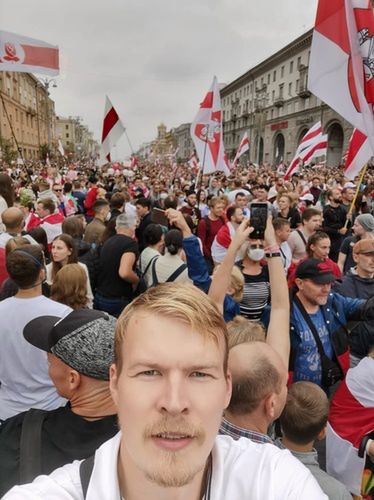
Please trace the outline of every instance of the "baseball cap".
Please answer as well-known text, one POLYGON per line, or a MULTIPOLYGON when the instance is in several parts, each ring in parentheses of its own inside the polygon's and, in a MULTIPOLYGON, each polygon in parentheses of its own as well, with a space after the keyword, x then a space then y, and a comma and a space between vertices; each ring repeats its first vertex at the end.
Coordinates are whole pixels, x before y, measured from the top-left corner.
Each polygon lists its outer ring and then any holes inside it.
POLYGON ((23 331, 24 338, 35 347, 53 354, 65 363, 82 374, 100 380, 109 380, 109 369, 113 361, 115 325, 116 319, 104 312, 87 309, 73 311, 63 318, 52 316, 42 316, 34 319, 27 324, 23 331))
POLYGON ((354 188, 355 190, 356 186, 352 181, 349 181, 345 183, 343 187, 343 189, 350 188, 354 188))
POLYGON ((353 253, 356 254, 367 254, 374 253, 374 240, 372 239, 363 239, 359 241, 353 246, 353 253))
POLYGON ((312 281, 317 284, 326 284, 331 283, 335 281, 335 277, 330 266, 325 262, 318 259, 311 258, 305 260, 300 263, 296 269, 296 278, 303 279, 308 279, 312 281))
POLYGON ((314 197, 311 193, 307 193, 300 197, 301 202, 302 201, 309 201, 313 202, 314 201, 314 197))

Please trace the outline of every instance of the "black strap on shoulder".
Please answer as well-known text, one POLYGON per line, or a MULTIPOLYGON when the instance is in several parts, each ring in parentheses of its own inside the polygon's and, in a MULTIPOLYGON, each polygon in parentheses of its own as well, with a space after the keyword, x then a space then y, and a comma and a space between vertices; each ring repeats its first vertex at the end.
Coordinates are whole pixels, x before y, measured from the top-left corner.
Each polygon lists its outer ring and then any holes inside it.
POLYGON ((37 476, 41 474, 41 458, 42 426, 48 412, 44 410, 36 409, 30 409, 25 415, 22 426, 20 442, 20 459, 19 472, 20 484, 32 482, 37 476))
POLYGON ((307 241, 304 235, 301 231, 297 229, 296 231, 299 235, 306 247, 307 244, 307 241))
POLYGON ((156 268, 156 259, 155 259, 152 264, 152 286, 157 286, 159 282, 157 277, 156 268))
POLYGON ((146 274, 151 265, 152 265, 153 261, 155 261, 159 256, 160 255, 156 255, 150 259, 146 267, 145 268, 144 272, 141 273, 141 276, 143 279, 146 274))
POLYGON ((167 282, 171 282, 175 281, 178 276, 183 273, 183 272, 187 267, 188 266, 184 263, 175 270, 169 277, 166 281, 167 282))
POLYGON ((82 461, 80 465, 79 471, 82 489, 83 491, 83 498, 86 499, 88 488, 92 473, 94 465, 95 455, 91 455, 91 456, 82 461))
POLYGON ((317 347, 320 357, 326 356, 322 343, 315 326, 300 300, 296 294, 294 296, 294 300, 300 311, 310 330, 313 336, 316 343, 317 347))

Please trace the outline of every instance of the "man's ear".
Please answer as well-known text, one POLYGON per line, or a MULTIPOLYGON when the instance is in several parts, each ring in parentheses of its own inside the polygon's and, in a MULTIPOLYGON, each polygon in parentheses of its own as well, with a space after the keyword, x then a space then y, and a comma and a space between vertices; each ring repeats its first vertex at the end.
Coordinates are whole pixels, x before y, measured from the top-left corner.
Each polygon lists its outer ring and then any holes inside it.
POLYGON ((276 407, 275 392, 274 394, 273 392, 266 396, 266 397, 263 401, 264 409, 266 416, 269 420, 273 422, 275 419, 276 411, 276 407))
POLYGON ((112 398, 116 406, 118 407, 118 379, 117 368, 115 364, 110 365, 110 369, 109 373, 110 377, 109 385, 112 398))
POLYGON ((352 251, 352 255, 353 261, 357 264, 358 262, 358 255, 353 252, 352 251))
POLYGON ((68 380, 69 386, 71 390, 76 390, 79 386, 81 382, 81 374, 76 370, 72 369, 69 371, 68 380))
POLYGON ((295 283, 299 290, 302 290, 303 288, 303 280, 299 278, 295 278, 295 283))
POLYGON ((323 440, 326 436, 326 426, 318 433, 320 434, 318 434, 316 439, 319 441, 323 440))

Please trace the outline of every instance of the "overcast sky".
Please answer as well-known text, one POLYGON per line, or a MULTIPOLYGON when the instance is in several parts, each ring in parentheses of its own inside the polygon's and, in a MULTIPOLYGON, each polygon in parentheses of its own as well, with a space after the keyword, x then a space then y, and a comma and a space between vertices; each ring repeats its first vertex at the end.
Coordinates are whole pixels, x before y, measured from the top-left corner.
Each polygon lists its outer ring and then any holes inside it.
MULTIPOLYGON (((60 47, 60 75, 56 78, 58 87, 50 92, 56 104, 56 113, 63 116, 79 115, 94 133, 96 139, 100 139, 104 107, 105 93, 109 96, 123 121, 135 150, 142 142, 153 140, 158 123, 164 122, 168 129, 192 120, 215 73, 220 83, 228 83, 312 27, 318 0, 64 0, 0 0, 1 29, 40 39, 60 47)), ((122 138, 114 155, 118 158, 131 154, 127 141, 122 138)))

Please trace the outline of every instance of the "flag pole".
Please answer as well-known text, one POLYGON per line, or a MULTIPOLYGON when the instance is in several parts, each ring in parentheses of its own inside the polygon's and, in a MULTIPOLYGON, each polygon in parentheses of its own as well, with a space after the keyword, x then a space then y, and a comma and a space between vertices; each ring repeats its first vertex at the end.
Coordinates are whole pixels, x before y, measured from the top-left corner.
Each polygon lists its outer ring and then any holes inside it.
POLYGON ((131 152, 132 155, 134 155, 134 152, 131 142, 127 133, 127 129, 125 128, 124 132, 126 136, 131 152))
POLYGON ((197 192, 201 189, 203 173, 204 173, 204 169, 206 156, 207 146, 209 138, 209 124, 208 122, 207 127, 206 139, 204 147, 203 159, 202 164, 198 172, 197 178, 196 181, 196 192, 197 192))
POLYGON ((344 227, 346 229, 349 221, 349 218, 352 214, 354 207, 356 201, 361 187, 362 182, 368 166, 368 163, 366 163, 362 170, 353 200, 352 201, 349 210, 347 214, 347 218, 344 227))
POLYGON ((4 111, 5 111, 6 117, 10 127, 12 135, 14 139, 17 149, 18 153, 20 156, 22 161, 22 165, 26 172, 30 182, 32 182, 32 180, 27 168, 26 167, 25 162, 22 151, 22 148, 20 147, 15 134, 12 123, 8 114, 8 113, 2 93, 0 91, 0 95, 4 111))

